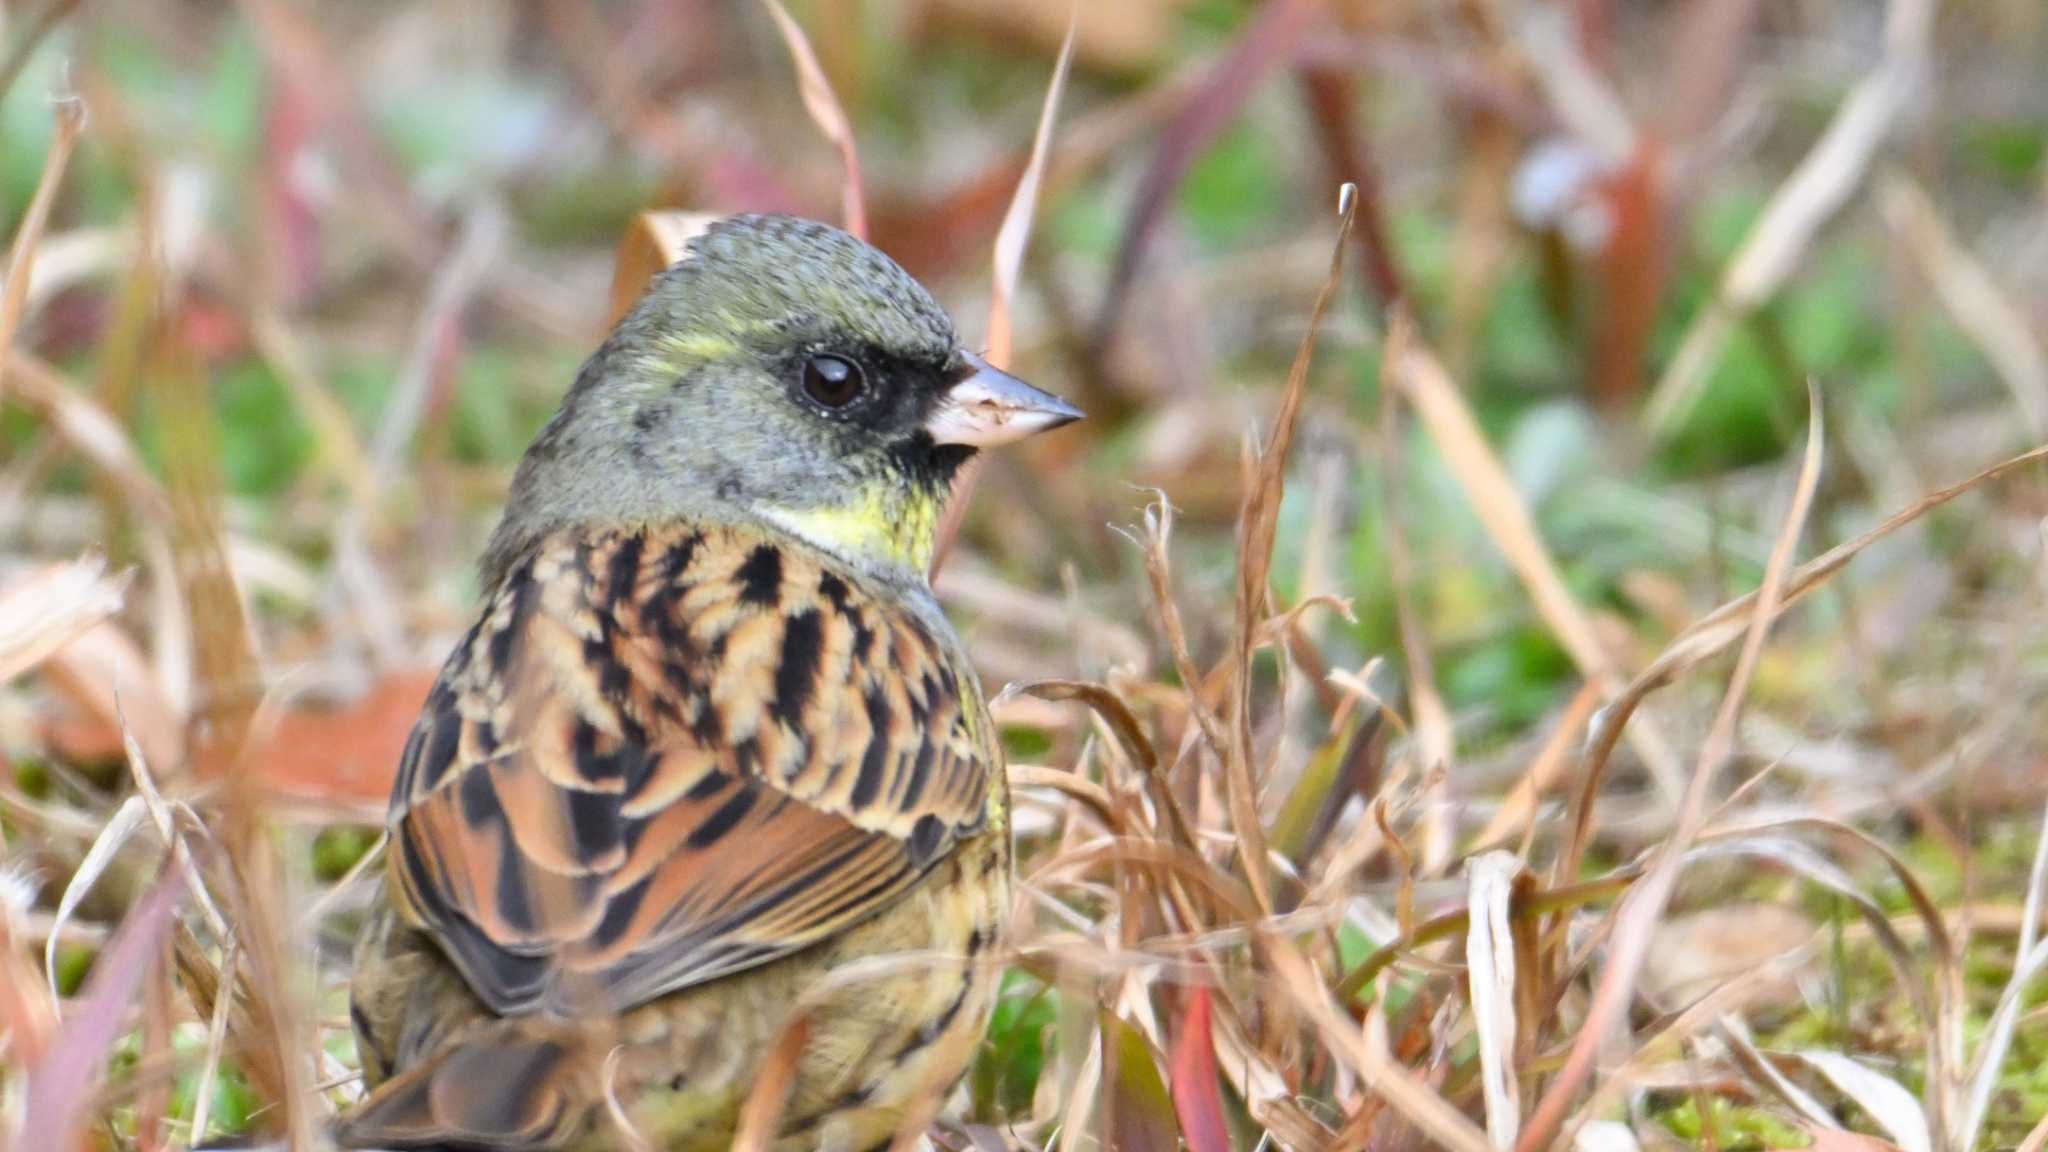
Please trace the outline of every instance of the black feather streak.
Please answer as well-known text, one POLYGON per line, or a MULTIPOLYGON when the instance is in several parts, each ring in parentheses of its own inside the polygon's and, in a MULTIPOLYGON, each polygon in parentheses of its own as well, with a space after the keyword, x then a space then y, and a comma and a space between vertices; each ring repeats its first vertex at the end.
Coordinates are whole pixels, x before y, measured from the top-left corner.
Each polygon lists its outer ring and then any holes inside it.
POLYGON ((609 854, 622 846, 622 830, 615 799, 608 795, 569 789, 567 796, 570 825, 575 841, 576 857, 589 861, 609 854))
POLYGON ((737 792, 715 811, 706 821, 691 832, 686 842, 689 848, 700 849, 721 839, 752 809, 756 799, 756 788, 748 785, 737 792))
POLYGON ((616 943, 629 927, 645 896, 652 879, 651 875, 612 897, 601 920, 593 933, 591 944, 598 950, 607 949, 616 943))
POLYGON ((464 823, 473 828, 484 828, 503 823, 503 813, 488 769, 479 768, 462 776, 457 786, 461 814, 464 823))
POLYGON ((891 717, 888 701, 878 687, 865 693, 865 707, 871 730, 850 800, 853 807, 859 809, 871 804, 881 791, 889 751, 888 730, 891 717))
POLYGON ((910 838, 909 848, 912 859, 920 867, 927 865, 936 855, 944 841, 945 829, 943 822, 935 815, 927 814, 918 819, 913 826, 910 838))
POLYGON ((927 740, 921 743, 911 769, 900 804, 901 809, 908 811, 917 805, 927 785, 935 758, 935 742, 927 740))
POLYGON ((803 713, 812 696, 822 660, 823 622, 817 610, 806 610, 788 618, 785 625, 781 657, 776 670, 773 714, 795 731, 804 732, 803 713))
POLYGON ((738 583, 741 601, 772 608, 779 603, 782 578, 782 558, 779 549, 769 543, 755 546, 735 573, 734 578, 738 583))
POLYGON ((630 602, 637 584, 646 542, 644 535, 636 533, 627 536, 618 544, 609 561, 605 594, 607 606, 630 602))

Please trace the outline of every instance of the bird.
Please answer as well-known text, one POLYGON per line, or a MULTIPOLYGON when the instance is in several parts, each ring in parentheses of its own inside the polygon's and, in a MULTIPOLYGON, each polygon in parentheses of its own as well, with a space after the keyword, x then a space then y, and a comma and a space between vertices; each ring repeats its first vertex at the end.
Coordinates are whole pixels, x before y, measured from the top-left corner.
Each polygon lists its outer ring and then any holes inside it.
POLYGON ((767 1147, 855 1152, 881 1147, 964 1072, 992 1013, 1013 870, 1001 745, 974 669, 927 582, 942 511, 957 472, 976 452, 1076 421, 1083 413, 970 352, 929 292, 878 249, 828 224, 788 216, 739 214, 701 230, 583 365, 558 410, 525 451, 480 564, 481 610, 438 674, 402 754, 389 808, 386 870, 356 943, 349 1007, 366 1089, 333 1128, 341 1147, 444 1150, 723 1149, 731 1145, 757 1080, 787 1079, 767 1147))

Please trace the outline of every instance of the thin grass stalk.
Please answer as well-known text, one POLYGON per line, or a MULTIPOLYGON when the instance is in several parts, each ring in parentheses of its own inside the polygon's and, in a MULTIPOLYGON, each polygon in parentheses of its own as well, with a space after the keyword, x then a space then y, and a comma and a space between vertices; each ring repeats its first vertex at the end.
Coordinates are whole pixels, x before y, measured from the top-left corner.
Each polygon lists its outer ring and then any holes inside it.
MULTIPOLYGON (((1593 806, 1609 760, 1638 705, 1651 692, 1672 682, 1678 675, 1719 654, 1745 635, 1758 607, 1758 591, 1732 599, 1693 623, 1629 684, 1623 694, 1599 714, 1585 756, 1586 770, 1582 773, 1573 805, 1572 826, 1567 848, 1560 861, 1555 882, 1569 883, 1576 879, 1591 836, 1593 806)), ((2048 459, 2048 445, 2043 445, 1985 468, 1962 481, 1929 494, 1891 515, 1878 525, 1802 565, 1787 576, 1777 611, 1787 609, 1827 582, 1861 552, 1913 522, 1969 492, 2027 466, 2048 459)))
POLYGON ((865 240, 869 234, 860 162, 852 127, 804 31, 779 0, 763 0, 784 41, 798 75, 800 97, 807 111, 821 132, 840 154, 845 173, 842 188, 843 223, 846 231, 865 240))
POLYGON ((1232 659, 1233 691, 1230 724, 1231 745, 1225 768, 1230 818, 1247 878, 1262 914, 1270 915, 1274 907, 1264 831, 1257 808, 1257 782, 1253 779, 1251 655, 1268 593, 1267 582, 1289 455, 1320 324, 1342 281, 1344 254, 1356 213, 1356 191, 1348 183, 1340 190, 1338 231, 1326 276, 1291 366, 1282 403, 1245 495, 1239 518, 1238 574, 1232 659))
MULTIPOLYGON (((56 104, 56 133, 34 193, 12 243, 4 286, 0 286, 0 354, 10 349, 25 308, 33 273, 35 254, 68 163, 85 118, 84 104, 75 98, 63 98, 56 104)), ((0 356, 0 399, 4 399, 10 363, 4 356, 0 356)))
POLYGON ((1561 1072, 1536 1107, 1516 1146, 1518 1152, 1533 1152, 1548 1147, 1565 1121, 1577 1094, 1591 1076, 1600 1044, 1625 1018, 1655 926, 1669 900, 1686 852, 1704 824, 1708 791, 1714 778, 1732 756, 1735 726, 1770 623, 1774 617, 1818 481, 1822 460, 1822 411, 1817 387, 1809 387, 1808 441, 1791 504, 1767 564, 1758 596, 1758 609, 1748 626, 1740 656, 1716 717, 1693 770, 1674 834, 1660 846, 1650 869, 1617 909, 1608 965, 1561 1072))
MULTIPOLYGON (((1454 735, 1450 715, 1436 684, 1434 661, 1416 606, 1417 582, 1402 515, 1402 426, 1398 389, 1382 385, 1377 450, 1379 467, 1381 516, 1385 531, 1385 551, 1407 681, 1409 703, 1425 787, 1445 793, 1454 750, 1454 735)), ((1449 853, 1448 795, 1425 796, 1425 870, 1433 872, 1449 853)), ((1392 380, 1415 338, 1414 323, 1399 304, 1392 307, 1381 371, 1382 382, 1392 380)))
MULTIPOLYGON (((1070 8, 1066 35, 1044 98, 1029 157, 1019 178, 994 243, 985 357, 990 364, 1007 371, 1012 365, 1013 309, 1026 252, 1031 237, 1039 193, 1051 153, 1058 110, 1071 65, 1078 18, 1078 7, 1070 8)), ((936 535, 929 575, 935 578, 948 557, 986 459, 978 455, 967 462, 956 477, 936 535)))

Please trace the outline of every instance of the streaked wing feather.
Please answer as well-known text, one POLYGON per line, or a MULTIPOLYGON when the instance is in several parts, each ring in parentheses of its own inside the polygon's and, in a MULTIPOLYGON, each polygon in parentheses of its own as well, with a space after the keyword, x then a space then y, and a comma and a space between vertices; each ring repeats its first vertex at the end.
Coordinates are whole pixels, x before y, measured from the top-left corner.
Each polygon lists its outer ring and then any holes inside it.
POLYGON ((433 931, 481 999, 499 1014, 607 1006, 617 1011, 814 944, 888 905, 985 818, 993 744, 978 689, 950 646, 929 625, 806 552, 767 535, 713 527, 551 540, 510 572, 478 625, 450 659, 409 743, 393 799, 394 879, 410 918, 433 931))

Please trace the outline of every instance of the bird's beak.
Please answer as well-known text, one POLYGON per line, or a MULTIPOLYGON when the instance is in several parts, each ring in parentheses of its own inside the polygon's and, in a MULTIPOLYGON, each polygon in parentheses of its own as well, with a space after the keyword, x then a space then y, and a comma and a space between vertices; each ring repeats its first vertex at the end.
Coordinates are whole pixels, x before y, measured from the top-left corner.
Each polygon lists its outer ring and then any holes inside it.
POLYGON ((993 367, 978 356, 968 352, 964 357, 973 371, 947 390, 924 425, 936 444, 954 444, 983 448, 1004 444, 1081 419, 1085 414, 1071 404, 993 367))

